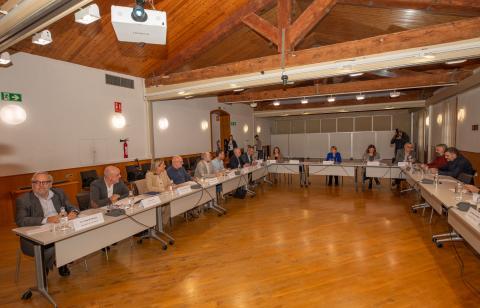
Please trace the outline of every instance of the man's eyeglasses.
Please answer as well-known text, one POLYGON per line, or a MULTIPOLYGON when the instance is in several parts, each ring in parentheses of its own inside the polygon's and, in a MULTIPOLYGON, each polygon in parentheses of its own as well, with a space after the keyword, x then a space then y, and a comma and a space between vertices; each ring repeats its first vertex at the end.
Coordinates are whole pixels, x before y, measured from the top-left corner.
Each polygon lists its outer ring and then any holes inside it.
POLYGON ((40 185, 47 185, 52 183, 52 181, 32 181, 33 184, 40 185))

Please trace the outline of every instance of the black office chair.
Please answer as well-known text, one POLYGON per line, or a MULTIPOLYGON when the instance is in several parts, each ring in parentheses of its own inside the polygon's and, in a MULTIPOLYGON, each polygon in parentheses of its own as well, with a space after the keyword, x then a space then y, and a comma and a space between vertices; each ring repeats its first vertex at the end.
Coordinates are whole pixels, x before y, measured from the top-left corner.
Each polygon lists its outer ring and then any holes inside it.
POLYGON ((90 193, 87 191, 83 191, 76 194, 76 198, 78 203, 79 209, 82 211, 90 208, 90 193))
POLYGON ((145 163, 141 165, 141 168, 144 174, 146 174, 151 168, 151 163, 145 163))
POLYGON ((91 182, 92 182, 97 179, 98 179, 98 175, 96 170, 86 170, 88 171, 84 171, 80 172, 80 174, 82 182, 82 188, 84 189, 88 189, 90 186, 91 182))
POLYGON ((141 168, 140 168, 136 165, 132 165, 130 166, 126 166, 127 180, 129 182, 133 182, 137 180, 144 179, 145 177, 145 175, 143 173, 141 168))

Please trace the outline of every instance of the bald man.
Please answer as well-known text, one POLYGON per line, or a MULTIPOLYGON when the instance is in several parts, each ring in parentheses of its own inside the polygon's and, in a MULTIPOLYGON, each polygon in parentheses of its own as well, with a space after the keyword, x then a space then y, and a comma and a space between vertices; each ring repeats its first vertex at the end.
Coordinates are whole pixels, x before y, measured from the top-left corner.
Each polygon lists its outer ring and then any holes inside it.
POLYGON ((178 156, 174 156, 172 159, 172 164, 171 166, 167 168, 167 173, 169 177, 174 183, 175 184, 181 184, 185 182, 189 181, 192 179, 183 166, 183 161, 182 157, 178 156))
POLYGON ((120 170, 114 166, 107 166, 104 171, 104 177, 96 180, 91 183, 90 188, 90 194, 91 206, 94 208, 105 206, 114 203, 118 200, 123 198, 128 197, 129 192, 128 188, 123 181, 120 180, 121 178, 120 170))

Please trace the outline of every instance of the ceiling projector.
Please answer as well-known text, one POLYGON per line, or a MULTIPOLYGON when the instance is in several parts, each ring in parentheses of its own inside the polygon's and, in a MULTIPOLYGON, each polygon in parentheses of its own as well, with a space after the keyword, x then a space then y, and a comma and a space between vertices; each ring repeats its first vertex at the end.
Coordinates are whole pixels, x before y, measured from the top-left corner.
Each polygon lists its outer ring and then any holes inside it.
POLYGON ((167 22, 166 17, 166 12, 153 10, 144 10, 143 7, 136 6, 132 11, 132 7, 112 6, 111 7, 111 21, 118 40, 126 42, 146 43, 151 44, 159 44, 166 45, 167 22))

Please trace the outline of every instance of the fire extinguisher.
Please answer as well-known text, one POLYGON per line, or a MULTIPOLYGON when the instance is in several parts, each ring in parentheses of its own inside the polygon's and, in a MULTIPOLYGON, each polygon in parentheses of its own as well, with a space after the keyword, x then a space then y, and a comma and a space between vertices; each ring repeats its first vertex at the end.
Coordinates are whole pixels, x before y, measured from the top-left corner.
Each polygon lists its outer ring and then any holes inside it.
POLYGON ((123 142, 123 154, 124 158, 128 158, 128 138, 124 138, 126 139, 121 139, 120 142, 123 142))

